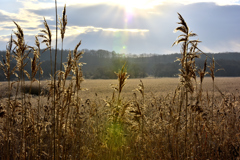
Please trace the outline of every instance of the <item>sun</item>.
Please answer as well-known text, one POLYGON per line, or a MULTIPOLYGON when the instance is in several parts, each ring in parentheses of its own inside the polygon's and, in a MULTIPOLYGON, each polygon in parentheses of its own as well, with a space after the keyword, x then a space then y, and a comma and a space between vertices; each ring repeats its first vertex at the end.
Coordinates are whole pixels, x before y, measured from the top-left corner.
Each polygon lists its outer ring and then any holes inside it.
POLYGON ((150 7, 150 4, 155 0, 118 0, 117 3, 125 7, 127 9, 125 10, 131 11, 135 8, 146 9, 150 7))
POLYGON ((150 0, 118 0, 114 2, 121 6, 125 9, 125 12, 126 16, 125 21, 129 21, 136 13, 136 11, 135 13, 136 9, 145 9, 149 8, 147 7, 150 0))

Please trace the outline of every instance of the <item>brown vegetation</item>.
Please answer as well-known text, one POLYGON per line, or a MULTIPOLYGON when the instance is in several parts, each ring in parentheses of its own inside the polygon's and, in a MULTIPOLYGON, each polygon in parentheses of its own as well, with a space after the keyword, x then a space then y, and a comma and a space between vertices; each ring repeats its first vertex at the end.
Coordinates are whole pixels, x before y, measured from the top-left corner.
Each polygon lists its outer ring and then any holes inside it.
MULTIPOLYGON (((182 44, 180 63, 181 67, 178 81, 173 78, 153 79, 133 80, 129 80, 125 64, 116 74, 117 81, 88 80, 84 83, 81 60, 83 53, 78 51, 81 41, 76 45, 73 53, 69 52, 67 62, 63 64, 65 70, 55 71, 56 64, 50 81, 45 86, 43 81, 36 82, 35 74, 40 70, 39 47, 36 39, 37 48, 27 46, 24 41, 24 34, 20 26, 16 23, 18 31, 14 32, 18 40, 10 40, 6 56, 0 65, 9 81, 2 84, 7 83, 7 91, 0 107, 0 159, 132 159, 239 159, 240 133, 240 124, 239 91, 233 87, 238 86, 237 79, 215 79, 215 61, 206 56, 206 61, 210 59, 212 64, 208 66, 206 62, 203 69, 196 68, 195 59, 204 54, 197 46, 199 40, 190 40, 195 34, 189 31, 187 24, 179 13, 180 25, 176 30, 184 32, 174 44, 182 44), (32 62, 32 74, 25 72, 25 60, 32 51, 34 55, 32 62), (19 76, 17 82, 11 82, 9 77, 18 70, 19 76), (9 65, 13 57, 18 62, 16 68, 9 65), (29 84, 25 81, 24 74, 29 78, 29 84), (37 96, 33 96, 33 91, 38 92, 37 96), (212 78, 204 78, 207 73, 212 78), (12 50, 12 41, 16 47, 12 50), (106 82, 110 84, 105 88, 100 86, 106 86, 106 82), (211 72, 206 72, 207 66, 211 72), (12 51, 15 56, 11 57, 12 51), (229 84, 224 84, 224 80, 229 84)), ((51 49, 51 33, 45 20, 43 21, 46 29, 41 31, 49 36, 42 35, 47 46, 47 49, 51 49)), ((64 37, 62 34, 62 43, 64 37)))

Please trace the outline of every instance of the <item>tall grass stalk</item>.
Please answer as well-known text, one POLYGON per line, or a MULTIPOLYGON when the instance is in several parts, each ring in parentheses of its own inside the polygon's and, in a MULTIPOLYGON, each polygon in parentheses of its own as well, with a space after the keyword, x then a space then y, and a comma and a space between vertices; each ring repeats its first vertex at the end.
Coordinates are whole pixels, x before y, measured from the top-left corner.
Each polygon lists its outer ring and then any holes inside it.
POLYGON ((209 73, 211 77, 213 82, 212 87, 213 91, 212 92, 212 100, 211 109, 212 123, 212 130, 213 128, 213 112, 214 98, 215 85, 214 81, 215 83, 215 61, 213 57, 212 62, 209 67, 210 71, 209 73))
MULTIPOLYGON (((108 102, 111 107, 113 107, 113 116, 114 122, 117 122, 122 120, 118 118, 120 118, 120 114, 121 110, 125 112, 125 110, 123 106, 122 105, 121 95, 123 88, 126 84, 126 82, 130 75, 127 75, 126 63, 122 66, 121 71, 120 69, 117 73, 115 72, 116 76, 117 74, 118 80, 118 85, 113 85, 112 83, 112 88, 116 91, 118 92, 117 101, 116 105, 115 103, 114 105, 115 99, 113 99, 113 101, 109 103, 110 102, 108 102)), ((124 114, 123 112, 122 114, 124 114)), ((114 98, 114 95, 113 96, 114 98)))
POLYGON ((19 78, 20 84, 20 88, 23 88, 23 91, 21 95, 22 116, 22 147, 21 154, 19 154, 25 158, 26 158, 26 141, 25 143, 26 137, 25 133, 26 123, 26 106, 24 105, 25 103, 25 80, 24 75, 27 75, 25 76, 30 77, 29 73, 25 70, 25 65, 26 67, 27 63, 26 61, 30 52, 29 51, 27 52, 28 48, 29 49, 27 45, 25 44, 24 35, 22 28, 14 21, 13 21, 17 28, 17 32, 14 31, 14 33, 17 38, 17 40, 14 40, 13 38, 13 42, 15 45, 15 51, 13 51, 15 59, 17 62, 16 66, 17 72, 18 70, 20 74, 19 78))
POLYGON ((61 34, 62 45, 61 50, 61 58, 60 67, 60 71, 62 71, 62 58, 63 54, 62 56, 63 52, 63 42, 66 29, 67 21, 66 8, 66 4, 65 4, 62 14, 62 18, 59 18, 59 27, 61 34))
MULTIPOLYGON (((40 122, 40 109, 41 93, 41 76, 43 73, 43 71, 41 67, 42 62, 41 61, 40 47, 40 43, 38 39, 38 36, 35 36, 35 44, 37 48, 36 47, 36 51, 38 56, 38 65, 39 63, 38 68, 38 98, 37 113, 37 126, 39 126, 40 122)), ((37 146, 38 148, 36 150, 38 156, 41 152, 40 134, 40 127, 37 127, 37 132, 36 141, 38 145, 37 146)))
POLYGON ((195 60, 193 59, 198 58, 198 56, 196 50, 197 43, 201 42, 197 40, 190 40, 191 37, 197 36, 197 34, 189 31, 189 28, 187 24, 181 15, 178 13, 179 18, 180 22, 177 23, 181 25, 174 30, 176 31, 180 31, 184 34, 181 34, 173 44, 172 46, 177 44, 182 43, 181 48, 181 53, 182 57, 178 59, 180 62, 182 69, 181 67, 180 74, 180 79, 181 85, 185 88, 181 88, 185 90, 180 93, 183 94, 184 92, 185 98, 185 158, 188 158, 187 152, 188 148, 187 144, 188 130, 188 116, 189 96, 189 92, 193 94, 194 88, 192 83, 192 79, 196 79, 196 73, 195 75, 196 70, 195 65, 195 60))
MULTIPOLYGON (((57 34, 58 30, 58 26, 57 23, 58 25, 57 10, 57 0, 55 0, 55 8, 56 22, 55 20, 56 24, 55 28, 56 30, 56 34, 55 49, 55 54, 54 69, 54 86, 53 84, 54 90, 54 95, 53 102, 54 108, 53 106, 54 113, 53 111, 54 117, 53 127, 54 137, 54 159, 58 159, 59 155, 58 154, 58 148, 56 148, 56 132, 58 133, 58 131, 56 131, 56 70, 57 56, 57 46, 58 32, 57 34)), ((58 119, 57 120, 58 122, 58 119)))
POLYGON ((140 123, 142 123, 141 127, 142 125, 141 129, 142 135, 142 147, 143 151, 145 151, 144 146, 144 116, 145 102, 144 86, 143 82, 141 81, 143 80, 140 80, 140 84, 138 86, 137 92, 138 91, 141 93, 142 99, 143 102, 141 103, 143 103, 140 111, 141 118, 142 122, 140 123))
POLYGON ((48 49, 50 52, 50 60, 51 72, 51 76, 53 76, 52 63, 52 49, 51 45, 52 41, 52 36, 51 31, 45 18, 44 16, 44 24, 45 30, 40 30, 40 32, 44 33, 37 36, 43 38, 42 42, 40 43, 45 43, 46 45, 46 47, 43 52, 47 51, 48 49))
MULTIPOLYGON (((12 110, 10 109, 11 107, 11 102, 10 100, 12 87, 10 79, 12 77, 10 76, 14 74, 17 76, 16 72, 15 74, 16 66, 15 67, 11 69, 11 64, 12 58, 11 54, 12 50, 13 39, 11 34, 10 42, 9 40, 7 47, 6 48, 6 52, 5 59, 2 55, 2 60, 3 62, 0 61, 0 69, 2 69, 3 70, 8 82, 8 91, 7 95, 8 95, 7 107, 7 111, 6 128, 6 136, 7 141, 6 146, 6 150, 5 152, 7 156, 4 158, 9 159, 10 159, 10 154, 11 144, 9 140, 10 139, 10 135, 9 132, 12 133, 12 127, 14 112, 14 105, 12 110)), ((12 142, 14 140, 11 135, 12 142)), ((5 156, 4 154, 3 156, 5 156)))

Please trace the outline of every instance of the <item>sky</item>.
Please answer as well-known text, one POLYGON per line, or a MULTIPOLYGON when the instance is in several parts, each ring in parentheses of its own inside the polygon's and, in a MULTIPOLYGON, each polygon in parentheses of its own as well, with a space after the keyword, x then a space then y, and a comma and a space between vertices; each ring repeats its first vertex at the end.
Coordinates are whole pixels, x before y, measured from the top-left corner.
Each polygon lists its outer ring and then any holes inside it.
MULTIPOLYGON (((62 11, 65 4, 68 23, 63 44, 63 48, 69 50, 74 48, 81 39, 82 43, 79 49, 92 49, 96 50, 100 49, 118 52, 116 53, 137 54, 147 53, 162 54, 180 53, 181 45, 171 47, 173 43, 181 33, 173 31, 178 25, 179 20, 177 13, 180 13, 187 23, 191 31, 199 35, 193 38, 202 41, 198 46, 202 51, 215 53, 224 52, 240 52, 240 0, 58 0, 58 15, 62 18, 62 11)), ((40 34, 40 30, 44 29, 43 20, 44 16, 50 28, 53 38, 52 47, 55 47, 55 0, 1 0, 0 11, 0 50, 5 50, 11 34, 17 30, 13 21, 17 22, 21 27, 24 33, 25 41, 28 45, 34 45, 35 35, 40 34)), ((61 41, 59 33, 58 36, 58 48, 61 48, 61 41)), ((41 44, 41 48, 46 48, 45 44, 41 44)))

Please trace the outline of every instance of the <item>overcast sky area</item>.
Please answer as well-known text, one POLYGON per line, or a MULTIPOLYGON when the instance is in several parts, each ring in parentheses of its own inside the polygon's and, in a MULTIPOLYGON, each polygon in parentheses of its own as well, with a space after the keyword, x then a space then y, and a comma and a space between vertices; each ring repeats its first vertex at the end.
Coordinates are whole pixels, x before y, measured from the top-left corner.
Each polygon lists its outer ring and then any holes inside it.
MULTIPOLYGON (((73 49, 81 39, 83 44, 78 49, 93 49, 95 50, 102 49, 119 53, 127 53, 138 54, 145 53, 168 54, 180 52, 180 45, 171 47, 173 43, 181 32, 173 32, 178 25, 177 22, 179 22, 177 12, 181 14, 187 23, 191 31, 199 35, 193 39, 198 39, 203 42, 198 46, 205 52, 211 52, 215 53, 222 52, 240 52, 240 0, 58 0, 58 14, 61 18, 64 4, 67 6, 67 18, 68 22, 64 42, 64 49, 73 49)), ((16 27, 12 21, 16 21, 24 31, 25 41, 28 45, 34 45, 35 35, 40 34, 40 30, 44 28, 43 21, 43 17, 45 17, 50 27, 53 37, 52 47, 55 47, 55 7, 55 0, 1 0, 0 11, 0 50, 5 50, 7 44, 13 31, 17 31, 16 27)), ((61 48, 61 39, 59 39, 58 48, 61 48)), ((40 48, 46 47, 43 43, 40 48)))

